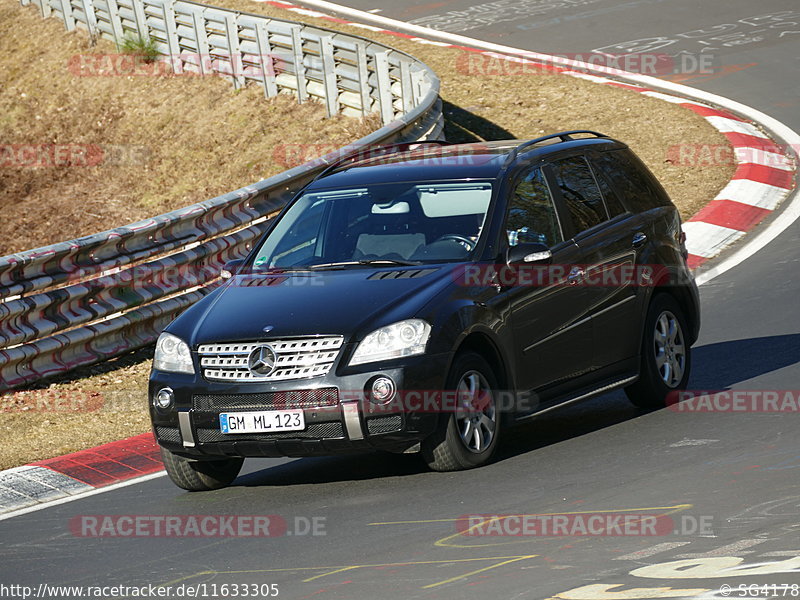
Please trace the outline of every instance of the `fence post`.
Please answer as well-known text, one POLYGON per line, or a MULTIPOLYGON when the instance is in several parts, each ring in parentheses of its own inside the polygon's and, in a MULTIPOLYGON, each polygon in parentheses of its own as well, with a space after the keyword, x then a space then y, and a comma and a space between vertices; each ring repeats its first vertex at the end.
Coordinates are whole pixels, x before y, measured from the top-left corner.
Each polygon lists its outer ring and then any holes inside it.
POLYGON ((206 28, 206 24, 204 11, 198 12, 192 10, 192 18, 195 40, 197 47, 200 73, 204 76, 210 74, 209 70, 213 71, 206 28))
POLYGON ((391 83, 389 72, 389 67, 388 56, 386 52, 379 52, 375 54, 375 67, 377 78, 377 85, 382 124, 386 125, 394 120, 394 114, 393 99, 390 87, 391 83))
POLYGON ((230 62, 232 71, 234 90, 244 86, 245 80, 243 74, 243 63, 240 50, 237 16, 227 14, 225 20, 230 62))
POLYGON ((259 22, 255 25, 257 45, 259 52, 262 75, 262 80, 265 97, 269 98, 278 94, 276 78, 275 66, 269 42, 269 34, 265 22, 259 22))
POLYGON ((362 116, 367 116, 370 112, 372 102, 371 99, 368 66, 368 61, 365 46, 361 43, 356 43, 356 49, 357 67, 358 73, 359 89, 361 100, 362 111, 362 116))
POLYGON ((411 75, 413 88, 414 100, 415 105, 421 100, 423 96, 422 92, 423 78, 423 73, 417 69, 416 71, 412 71, 411 75))
POLYGON ((335 67, 335 62, 333 42, 330 37, 320 37, 320 54, 321 54, 327 116, 331 117, 339 112, 338 94, 335 67))
MULTIPOLYGON (((97 21, 93 0, 82 0, 83 5, 86 18, 86 24, 89 32, 90 38, 94 40, 98 36, 97 21)), ((50 0, 42 0, 43 3, 50 0)))
MULTIPOLYGON (((64 20, 64 24, 67 31, 71 31, 75 29, 75 21, 72 9, 71 0, 61 0, 61 4, 62 12, 64 20)), ((24 0, 26 4, 30 2, 30 0, 24 0)))
POLYGON ((412 110, 414 105, 413 90, 410 67, 410 62, 401 59, 400 66, 400 73, 401 95, 402 105, 404 113, 412 110))
MULTIPOLYGON (((123 40, 124 37, 121 20, 119 14, 119 8, 116 0, 107 0, 110 21, 112 28, 112 32, 115 43, 119 46, 123 40)), ((62 7, 65 2, 65 0, 62 0, 62 7)))
POLYGON ((40 9, 42 18, 47 18, 51 15, 52 9, 49 3, 49 0, 40 0, 40 9))
POLYGON ((298 102, 302 104, 306 101, 308 97, 306 83, 306 71, 304 61, 303 44, 301 34, 301 27, 292 27, 291 33, 292 39, 292 46, 294 66, 297 84, 298 102))
POLYGON ((150 40, 149 31, 146 19, 146 13, 145 15, 143 0, 131 0, 134 12, 135 20, 138 33, 141 40, 146 41, 150 40))
POLYGON ((167 41, 169 55, 169 64, 172 66, 174 73, 179 74, 183 73, 183 62, 180 55, 180 48, 177 31, 174 8, 174 0, 164 0, 162 4, 162 11, 165 24, 167 41))
POLYGON ((28 6, 30 4, 31 0, 20 0, 20 5, 24 7, 24 6, 28 6))

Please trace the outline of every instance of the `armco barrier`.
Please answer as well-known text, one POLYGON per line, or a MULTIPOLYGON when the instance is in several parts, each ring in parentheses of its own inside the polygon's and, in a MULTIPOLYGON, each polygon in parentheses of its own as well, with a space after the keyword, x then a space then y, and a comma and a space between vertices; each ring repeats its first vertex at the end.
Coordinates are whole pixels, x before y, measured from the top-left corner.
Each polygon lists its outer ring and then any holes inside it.
MULTIPOLYGON (((218 284, 219 269, 226 261, 241 257, 268 226, 268 220, 298 190, 341 154, 334 153, 227 194, 124 227, 0 258, 0 391, 112 357, 151 343, 171 319, 218 284)), ((262 70, 265 91, 300 91, 299 99, 316 96, 324 100, 330 111, 382 112, 385 126, 353 144, 366 147, 399 141, 441 138, 442 119, 438 77, 425 65, 400 51, 360 38, 305 25, 223 10, 189 2, 159 3, 142 0, 34 0, 44 16, 56 15, 69 27, 81 27, 106 38, 132 30, 160 41, 162 53, 179 54, 204 26, 207 43, 222 57, 214 64, 223 70, 240 60, 252 59, 252 35, 263 38, 272 53, 292 39, 289 66, 269 83, 270 70, 262 70), (228 55, 220 52, 218 23, 226 23, 228 55), (327 58, 315 61, 320 49, 333 48, 327 58), (179 45, 158 37, 165 32, 170 39, 174 29, 179 45), (292 68, 300 64, 304 84, 297 84, 302 78, 292 68), (195 36, 186 29, 190 18, 195 36)), ((192 68, 188 62, 177 68, 192 68)))

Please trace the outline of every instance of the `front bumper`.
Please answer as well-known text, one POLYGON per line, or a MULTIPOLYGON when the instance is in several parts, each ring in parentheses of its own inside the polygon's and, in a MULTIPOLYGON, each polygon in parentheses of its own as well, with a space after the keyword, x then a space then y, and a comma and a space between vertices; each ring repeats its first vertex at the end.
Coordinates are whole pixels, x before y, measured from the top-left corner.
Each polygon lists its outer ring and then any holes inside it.
POLYGON ((269 383, 232 383, 207 381, 200 373, 190 375, 153 371, 150 378, 148 403, 155 436, 160 445, 173 453, 191 458, 236 457, 294 457, 326 455, 380 449, 398 452, 413 450, 418 443, 435 430, 441 413, 422 402, 406 402, 407 397, 418 398, 424 393, 442 390, 450 358, 449 354, 416 356, 384 363, 369 364, 339 372, 334 368, 326 376, 269 383), (306 427, 303 431, 270 433, 222 434, 218 415, 238 411, 277 410, 282 409, 303 409, 306 427), (395 383, 400 400, 384 406, 371 403, 363 392, 377 375, 389 376, 395 383), (153 401, 155 393, 168 386, 175 395, 175 405, 167 410, 155 408, 153 401))

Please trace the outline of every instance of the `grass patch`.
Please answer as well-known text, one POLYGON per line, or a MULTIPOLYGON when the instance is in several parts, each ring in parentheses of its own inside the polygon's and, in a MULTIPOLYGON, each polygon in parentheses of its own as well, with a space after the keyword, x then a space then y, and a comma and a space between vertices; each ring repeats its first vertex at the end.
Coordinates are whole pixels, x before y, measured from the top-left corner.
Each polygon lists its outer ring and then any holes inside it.
POLYGON ((124 39, 118 48, 121 52, 134 55, 141 58, 146 63, 152 63, 156 61, 160 53, 155 42, 152 38, 146 38, 129 34, 124 39))

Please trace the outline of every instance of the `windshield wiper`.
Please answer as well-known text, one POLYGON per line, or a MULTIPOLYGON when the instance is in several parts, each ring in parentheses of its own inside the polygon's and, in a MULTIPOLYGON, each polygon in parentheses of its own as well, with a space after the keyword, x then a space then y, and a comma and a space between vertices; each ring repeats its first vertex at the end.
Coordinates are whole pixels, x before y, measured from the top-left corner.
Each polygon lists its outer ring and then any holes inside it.
POLYGON ((307 272, 310 268, 306 266, 288 266, 286 267, 273 267, 266 269, 252 268, 240 273, 242 275, 258 275, 262 276, 279 275, 298 272, 307 272))
POLYGON ((417 266, 421 264, 420 262, 408 261, 404 260, 386 259, 378 258, 380 259, 374 259, 347 261, 336 262, 307 265, 308 270, 309 269, 342 268, 347 266, 366 265, 376 265, 383 264, 403 266, 417 266))

